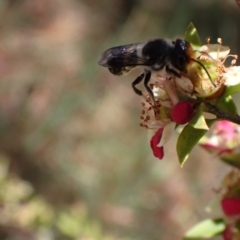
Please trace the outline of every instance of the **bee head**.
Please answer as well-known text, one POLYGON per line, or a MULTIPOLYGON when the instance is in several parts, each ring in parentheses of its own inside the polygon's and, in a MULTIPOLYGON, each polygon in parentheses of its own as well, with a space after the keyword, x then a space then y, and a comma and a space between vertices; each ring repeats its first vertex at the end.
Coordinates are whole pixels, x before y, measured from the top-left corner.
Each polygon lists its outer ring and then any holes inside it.
POLYGON ((216 87, 216 85, 213 81, 208 71, 204 65, 199 61, 195 59, 194 58, 194 52, 191 46, 191 44, 186 41, 179 39, 177 39, 176 42, 173 42, 175 45, 171 55, 171 62, 173 65, 175 67, 182 72, 186 73, 187 71, 187 67, 190 61, 193 61, 200 65, 205 71, 214 87, 216 87))
POLYGON ((174 42, 173 41, 174 47, 170 57, 170 60, 174 67, 181 71, 182 72, 186 72, 187 70, 187 64, 188 64, 190 59, 189 52, 191 48, 190 44, 184 40, 178 39, 174 42))

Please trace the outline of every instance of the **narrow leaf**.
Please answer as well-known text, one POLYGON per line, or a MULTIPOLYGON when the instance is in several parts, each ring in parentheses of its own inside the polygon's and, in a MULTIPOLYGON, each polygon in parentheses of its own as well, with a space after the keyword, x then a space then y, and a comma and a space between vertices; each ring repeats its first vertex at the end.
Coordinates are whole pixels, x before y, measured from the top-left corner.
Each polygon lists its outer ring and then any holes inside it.
POLYGON ((180 134, 178 139, 176 149, 177 147, 177 152, 180 164, 181 164, 182 167, 189 155, 189 154, 193 148, 204 135, 207 131, 207 130, 202 129, 198 129, 194 128, 189 124, 185 126, 180 134))
POLYGON ((226 163, 232 166, 240 169, 240 154, 236 153, 235 154, 231 153, 229 154, 225 154, 220 157, 221 160, 226 163))
POLYGON ((197 110, 194 115, 194 116, 189 123, 192 127, 198 129, 209 130, 209 128, 205 120, 205 117, 203 115, 204 104, 202 104, 204 103, 200 104, 197 110))
POLYGON ((223 232, 226 226, 226 225, 223 219, 207 219, 205 220, 200 222, 188 231, 185 236, 184 239, 185 240, 204 238, 205 239, 213 237, 223 232))
POLYGON ((194 25, 193 23, 190 23, 187 28, 187 30, 186 30, 184 39, 188 42, 189 42, 193 45, 197 47, 201 46, 201 43, 200 38, 198 34, 197 30, 194 25))
MULTIPOLYGON (((197 144, 207 131, 206 129, 198 129, 191 126, 191 124, 189 124, 185 126, 179 136, 176 147, 179 160, 180 163, 182 167, 189 155, 189 154, 195 145, 197 144)), ((214 120, 206 120, 206 121, 208 128, 216 121, 214 120)))
POLYGON ((236 105, 235 104, 231 96, 230 95, 223 98, 217 103, 217 107, 223 111, 227 113, 234 114, 238 114, 236 105))
POLYGON ((240 84, 236 84, 238 85, 228 86, 226 86, 226 88, 222 97, 224 98, 224 97, 235 94, 236 93, 240 92, 240 84))

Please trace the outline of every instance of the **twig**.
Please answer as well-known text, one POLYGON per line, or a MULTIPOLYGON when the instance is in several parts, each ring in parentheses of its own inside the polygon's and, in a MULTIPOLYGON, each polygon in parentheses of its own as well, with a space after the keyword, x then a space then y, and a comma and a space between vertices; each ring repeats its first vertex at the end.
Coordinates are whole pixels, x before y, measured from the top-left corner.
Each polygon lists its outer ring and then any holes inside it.
POLYGON ((205 111, 213 114, 217 116, 218 118, 222 119, 227 120, 240 125, 240 116, 238 115, 233 115, 225 112, 213 105, 209 103, 205 103, 205 107, 206 107, 205 111))

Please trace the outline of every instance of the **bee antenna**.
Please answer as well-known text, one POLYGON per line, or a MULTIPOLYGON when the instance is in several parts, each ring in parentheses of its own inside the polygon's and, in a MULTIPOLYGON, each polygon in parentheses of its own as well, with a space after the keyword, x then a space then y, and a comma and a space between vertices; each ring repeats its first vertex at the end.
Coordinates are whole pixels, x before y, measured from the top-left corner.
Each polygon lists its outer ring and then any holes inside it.
POLYGON ((199 61, 195 60, 196 59, 191 58, 191 60, 197 63, 204 69, 208 76, 210 80, 214 87, 216 87, 216 85, 213 81, 208 71, 204 65, 199 61))

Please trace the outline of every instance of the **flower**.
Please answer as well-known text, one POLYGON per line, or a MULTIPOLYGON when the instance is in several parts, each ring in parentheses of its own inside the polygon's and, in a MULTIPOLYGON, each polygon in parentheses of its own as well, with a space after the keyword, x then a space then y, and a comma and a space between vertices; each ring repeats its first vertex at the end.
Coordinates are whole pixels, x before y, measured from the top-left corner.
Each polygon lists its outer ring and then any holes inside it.
POLYGON ((161 78, 152 85, 154 99, 151 98, 148 93, 144 96, 145 100, 142 104, 143 109, 141 119, 142 121, 140 125, 145 128, 153 131, 153 135, 150 140, 150 145, 152 149, 153 154, 156 158, 163 159, 164 155, 164 146, 169 140, 177 124, 184 124, 188 122, 192 118, 194 111, 192 104, 187 100, 180 101, 177 94, 175 87, 171 78, 161 78))
POLYGON ((238 215, 240 216, 240 196, 238 197, 230 197, 222 199, 221 204, 223 210, 225 214, 225 215, 229 216, 238 215))
MULTIPOLYGON (((218 38, 218 44, 209 44, 209 39, 207 45, 200 47, 196 47, 190 43, 186 49, 187 61, 186 70, 179 71, 179 76, 163 69, 160 71, 152 74, 150 86, 153 94, 143 93, 144 101, 142 104, 143 109, 141 115, 141 121, 140 125, 144 128, 152 130, 153 134, 150 140, 150 144, 154 156, 160 159, 164 158, 164 145, 170 138, 175 128, 179 125, 188 123, 193 117, 200 103, 216 99, 222 95, 225 89, 227 84, 235 85, 239 83, 240 79, 240 67, 234 66, 236 62, 237 56, 229 54, 231 50, 226 46, 222 46, 222 40, 218 38), (223 64, 228 57, 233 57, 231 66, 227 67, 223 64)), ((238 128, 230 123, 222 122, 217 125, 215 136, 201 145, 206 148, 215 150, 218 154, 229 153, 237 149, 238 139, 238 128)), ((197 117, 201 116, 199 109, 197 117)), ((239 157, 240 155, 240 147, 239 149, 239 157)))
POLYGON ((213 152, 221 157, 222 156, 236 154, 240 153, 240 138, 239 131, 240 133, 240 128, 238 125, 228 121, 224 120, 216 123, 214 128, 212 132, 212 136, 208 138, 205 137, 205 138, 201 140, 201 146, 205 148, 207 150, 211 152, 213 152))
POLYGON ((158 145, 162 137, 162 133, 164 129, 165 128, 159 128, 159 129, 152 138, 150 142, 151 147, 154 155, 156 158, 162 159, 164 156, 163 146, 159 147, 158 145))
POLYGON ((240 171, 236 170, 233 170, 228 173, 225 177, 222 182, 222 187, 220 190, 221 196, 222 194, 221 205, 222 209, 225 216, 226 227, 222 235, 223 235, 224 240, 236 240, 240 239, 240 232, 237 226, 240 222, 240 171))
POLYGON ((240 83, 240 66, 231 66, 231 68, 230 66, 224 74, 223 73, 223 77, 225 80, 225 85, 228 86, 232 86, 236 85, 240 83))
POLYGON ((171 113, 172 120, 177 123, 180 124, 185 124, 190 121, 194 113, 194 110, 192 104, 188 101, 185 100, 185 101, 178 102, 174 107, 171 113))
POLYGON ((176 85, 179 91, 185 94, 188 93, 194 96, 203 98, 204 97, 208 97, 214 95, 217 97, 222 93, 225 85, 234 85, 240 82, 239 78, 240 72, 240 67, 233 66, 236 63, 237 55, 229 55, 230 48, 226 46, 222 46, 222 40, 218 37, 218 44, 210 44, 210 37, 207 44, 200 47, 201 48, 192 46, 191 45, 192 49, 188 51, 191 52, 190 59, 188 64, 186 73, 182 73, 183 77, 179 78, 175 78, 176 85), (227 67, 224 65, 227 58, 232 57, 233 59, 230 67, 227 67))

